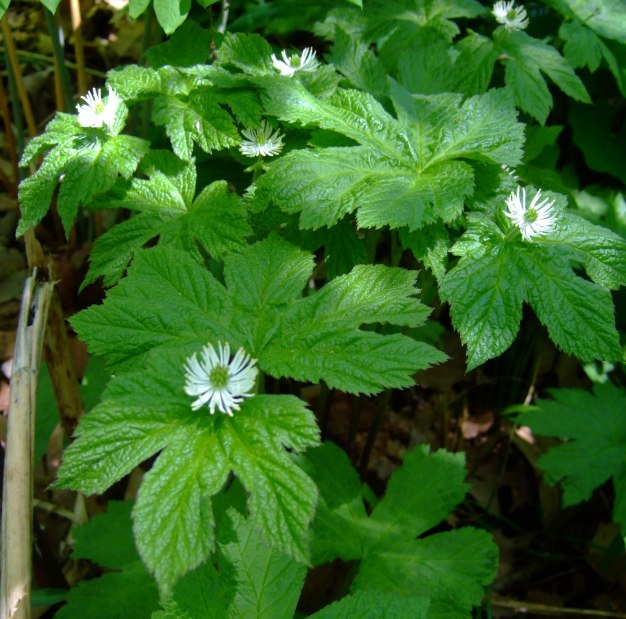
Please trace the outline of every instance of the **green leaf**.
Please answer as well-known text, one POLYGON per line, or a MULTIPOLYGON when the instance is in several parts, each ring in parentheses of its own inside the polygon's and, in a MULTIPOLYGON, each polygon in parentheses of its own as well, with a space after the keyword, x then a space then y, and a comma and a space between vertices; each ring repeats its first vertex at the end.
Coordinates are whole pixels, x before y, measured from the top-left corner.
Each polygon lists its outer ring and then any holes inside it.
POLYGON ((528 298, 540 321, 546 326, 551 339, 566 352, 574 355, 586 363, 596 359, 617 359, 620 355, 619 336, 614 325, 614 309, 610 292, 572 273, 567 260, 555 252, 527 252, 525 262, 528 285, 527 290, 528 298), (550 260, 550 265, 545 264, 546 259, 550 260))
POLYGON ((154 10, 158 21, 165 33, 169 35, 177 29, 186 19, 190 9, 191 0, 154 0, 154 10))
POLYGON ((96 241, 90 259, 91 265, 83 286, 103 276, 105 285, 114 284, 124 272, 133 254, 149 240, 158 236, 162 244, 168 244, 185 251, 201 260, 204 254, 220 259, 228 251, 241 247, 252 231, 247 222, 247 213, 242 199, 231 191, 225 181, 217 181, 204 188, 194 201, 196 170, 193 162, 183 162, 167 151, 152 151, 142 163, 139 171, 149 179, 134 178, 130 183, 118 186, 112 191, 104 195, 96 205, 111 208, 125 208, 142 211, 141 215, 116 225, 96 241))
POLYGON ((254 244, 242 253, 229 255, 225 260, 225 281, 237 305, 244 307, 254 314, 260 315, 267 306, 285 306, 300 296, 312 272, 314 264, 312 255, 275 237, 270 240, 254 244))
POLYGON ((612 301, 607 288, 614 288, 623 283, 626 276, 626 242, 615 234, 568 213, 560 212, 555 230, 548 237, 538 237, 531 242, 523 242, 508 222, 509 235, 505 235, 496 225, 484 216, 472 215, 468 230, 452 249, 462 259, 444 277, 440 286, 442 299, 450 302, 452 320, 468 350, 468 369, 472 368, 501 353, 511 344, 519 329, 524 301, 529 302, 557 346, 585 361, 596 359, 616 359, 620 355, 612 301), (572 263, 583 265, 593 282, 578 276, 572 269, 572 263))
POLYGON ((181 576, 204 561, 214 546, 214 523, 210 498, 220 490, 226 481, 229 473, 228 462, 216 435, 198 434, 193 436, 186 432, 175 442, 170 442, 143 480, 133 515, 135 523, 134 529, 138 548, 144 562, 153 573, 162 591, 168 591, 181 576))
POLYGON ((475 17, 485 12, 485 8, 474 0, 458 0, 451 2, 444 0, 427 1, 421 0, 403 1, 376 0, 367 4, 367 11, 369 30, 366 35, 368 40, 377 40, 378 46, 383 48, 383 53, 389 66, 394 66, 398 51, 410 45, 425 29, 434 31, 441 37, 449 41, 459 32, 458 24, 451 20, 462 17, 475 17))
POLYGON ((335 37, 330 60, 342 74, 348 78, 354 87, 369 92, 378 97, 388 90, 388 78, 384 67, 368 46, 351 36, 342 29, 338 27, 335 32, 335 37))
POLYGON ((248 617, 271 619, 278 617, 290 617, 294 614, 300 595, 306 573, 306 566, 297 563, 290 557, 269 547, 258 535, 255 529, 237 512, 231 509, 228 513, 233 532, 233 540, 227 543, 221 543, 220 548, 223 559, 220 563, 225 570, 224 562, 228 561, 237 586, 236 593, 226 616, 244 619, 248 617))
POLYGON ((148 152, 149 144, 145 141, 131 136, 120 135, 109 138, 102 146, 78 153, 74 157, 65 167, 65 173, 59 192, 57 206, 67 236, 75 219, 79 206, 87 204, 95 196, 103 193, 110 189, 118 178, 118 174, 127 179, 131 177, 143 156, 148 152))
POLYGON ((11 0, 0 0, 0 19, 4 16, 9 7, 11 0))
POLYGON ((118 67, 110 71, 108 83, 124 100, 136 99, 154 93, 160 93, 163 89, 163 70, 158 71, 147 67, 143 67, 135 65, 129 65, 122 67, 118 67))
POLYGON ((103 285, 109 287, 116 283, 123 275, 135 251, 153 238, 155 234, 154 216, 145 213, 118 223, 111 229, 96 240, 89 257, 89 270, 81 285, 81 289, 103 276, 103 285))
POLYGON ((152 116, 154 123, 158 126, 164 126, 175 154, 183 160, 190 161, 192 157, 194 143, 207 153, 236 145, 240 142, 239 134, 233 123, 230 115, 216 103, 210 93, 197 90, 188 95, 187 100, 167 94, 160 95, 155 98, 153 104, 152 116))
POLYGON ((211 35, 210 31, 202 28, 193 20, 186 20, 167 41, 159 45, 148 48, 144 54, 153 68, 158 68, 167 65, 185 67, 209 62, 211 35))
POLYGON ((76 150, 71 147, 65 148, 60 145, 49 153, 37 171, 20 183, 18 198, 22 215, 15 235, 21 236, 28 230, 36 226, 48 212, 54 191, 61 175, 67 164, 72 161, 76 154, 76 150))
POLYGON ((448 249, 449 251, 450 243, 448 232, 444 226, 435 224, 436 225, 426 227, 417 232, 410 232, 406 229, 400 229, 400 238, 402 245, 405 249, 410 249, 417 260, 422 262, 431 271, 439 283, 443 277, 447 269, 448 249))
POLYGON ((460 96, 447 94, 429 97, 413 97, 397 85, 391 90, 398 116, 397 121, 369 95, 355 91, 338 91, 330 102, 318 100, 300 86, 281 83, 270 95, 269 107, 280 117, 291 122, 314 123, 323 128, 333 130, 361 144, 353 147, 335 147, 293 151, 270 164, 268 173, 257 181, 259 190, 269 192, 280 208, 288 212, 300 212, 300 227, 307 228, 329 227, 356 210, 359 227, 405 227, 415 230, 438 221, 451 222, 461 214, 465 200, 474 190, 474 170, 462 159, 475 159, 515 165, 521 160, 522 129, 508 95, 502 91, 493 91, 461 102, 460 96))
POLYGON ((484 586, 492 582, 496 575, 498 559, 498 549, 488 532, 471 528, 457 530, 434 534, 423 539, 414 540, 409 538, 365 558, 353 583, 353 589, 394 591, 401 594, 406 593, 431 597, 428 616, 450 619, 466 619, 471 608, 481 603, 484 593, 484 586))
POLYGON ((276 74, 271 61, 273 50, 267 41, 259 35, 227 32, 219 49, 217 65, 232 65, 251 75, 264 75, 268 73, 276 74))
POLYGON ((56 146, 63 146, 67 147, 74 144, 80 144, 84 135, 84 129, 78 124, 77 115, 58 112, 50 122, 46 126, 44 133, 30 140, 23 152, 19 163, 20 167, 25 167, 37 157, 46 151, 56 146))
POLYGON ((585 86, 557 50, 543 42, 533 38, 521 31, 508 32, 502 26, 494 32, 494 39, 501 52, 506 54, 505 77, 507 85, 512 91, 518 106, 544 124, 552 105, 552 98, 541 73, 545 74, 566 94, 575 100, 587 103, 592 102, 585 86))
POLYGON ((331 442, 324 442, 321 446, 308 451, 301 464, 320 490, 319 501, 313 525, 312 556, 314 565, 329 563, 338 557, 347 562, 362 557, 367 517, 361 489, 361 480, 351 464, 345 452, 331 442))
POLYGON ((618 117, 612 105, 601 101, 591 106, 573 105, 568 116, 572 130, 574 142, 583 153, 587 166, 593 170, 600 172, 606 172, 619 179, 622 183, 626 183, 626 162, 621 155, 622 146, 626 137, 626 128, 615 124, 618 117))
POLYGON ((162 593, 167 594, 181 576, 207 558, 215 543, 212 527, 211 497, 218 492, 232 470, 248 491, 251 523, 262 532, 269 544, 304 563, 308 560, 307 530, 314 513, 317 493, 314 483, 293 462, 287 451, 298 453, 319 443, 319 430, 311 413, 300 400, 292 396, 259 395, 246 400, 233 418, 192 412, 189 397, 183 392, 185 351, 177 350, 165 356, 153 356, 142 369, 115 379, 108 389, 103 402, 80 422, 76 439, 66 451, 56 485, 88 493, 100 492, 154 454, 161 452, 152 468, 144 478, 133 514, 135 536, 141 556, 156 578, 162 593))
MULTIPOLYGON (((452 91, 453 61, 450 55, 450 42, 431 28, 422 28, 416 32, 408 45, 404 42, 398 45, 398 50, 394 50, 394 54, 397 58, 398 81, 410 92, 425 95, 452 91), (423 49, 428 49, 428 54, 423 53, 423 49)), ((389 46, 385 46, 386 52, 389 46)))
POLYGON ((230 578, 231 572, 230 567, 227 563, 224 570, 217 566, 217 556, 213 555, 212 559, 186 575, 177 583, 170 597, 161 600, 161 605, 164 610, 160 613, 154 613, 151 619, 223 619, 228 616, 228 610, 236 591, 236 583, 230 578))
POLYGON ((615 40, 622 43, 626 40, 626 6, 620 2, 593 2, 591 3, 586 0, 562 0, 568 7, 587 27, 592 29, 599 35, 606 38, 615 40))
POLYGON ((190 619, 245 619, 249 617, 267 618, 292 616, 299 598, 307 567, 295 562, 292 558, 268 546, 258 534, 257 530, 243 516, 230 507, 218 527, 218 549, 209 562, 182 578, 175 588, 173 594, 163 605, 165 613, 159 616, 175 619, 185 618, 190 619))
POLYGON ((107 512, 95 516, 88 522, 72 530, 72 536, 74 540, 73 559, 88 559, 99 564, 104 567, 122 569, 137 562, 139 558, 135 549, 130 520, 132 502, 109 501, 107 505, 107 512))
POLYGON ((144 13, 148 6, 149 6, 150 0, 129 0, 129 14, 132 19, 137 19, 140 15, 144 13))
POLYGON ((89 343, 92 353, 105 355, 110 363, 130 368, 154 350, 182 348, 195 351, 208 341, 229 341, 233 350, 242 346, 258 360, 261 369, 275 376, 289 376, 302 380, 323 381, 349 391, 371 393, 390 386, 406 386, 413 384, 412 375, 418 370, 445 359, 445 355, 430 346, 400 334, 384 335, 358 329, 361 323, 387 322, 391 324, 416 326, 425 320, 427 311, 415 298, 414 273, 385 267, 357 267, 349 274, 335 279, 319 292, 303 299, 299 298, 313 269, 312 255, 272 236, 224 259, 226 289, 186 254, 166 247, 138 252, 126 278, 111 292, 103 305, 89 308, 72 319, 72 324, 89 343), (107 326, 116 324, 113 333, 107 326))
POLYGON ((88 342, 91 353, 105 356, 109 364, 133 368, 151 350, 156 347, 198 349, 208 341, 227 340, 235 347, 243 343, 226 328, 232 312, 232 303, 225 290, 211 274, 185 253, 171 248, 158 248, 137 252, 128 276, 116 287, 112 289, 103 305, 94 306, 74 316, 72 324, 88 342))
POLYGON ((202 190, 185 215, 174 219, 169 219, 161 224, 159 230, 161 243, 169 243, 194 255, 200 256, 196 246, 196 242, 210 255, 216 258, 220 258, 230 251, 242 247, 246 238, 253 232, 247 221, 247 212, 242 199, 230 190, 226 181, 217 181, 202 190))
POLYGON ((41 4, 53 14, 55 13, 57 8, 60 3, 60 0, 41 0, 41 4))
POLYGON ((346 617, 353 619, 426 619, 431 616, 428 613, 428 599, 424 597, 398 595, 392 592, 374 591, 357 591, 329 605, 312 615, 308 619, 342 619, 346 617))
POLYGON ((626 391, 609 383, 594 385, 593 393, 578 389, 561 389, 549 390, 553 400, 540 400, 536 402, 536 410, 522 414, 516 419, 520 424, 527 425, 537 434, 567 439, 565 443, 551 448, 538 460, 538 464, 546 473, 546 480, 552 485, 560 482, 564 488, 563 500, 566 507, 588 499, 593 491, 612 477, 617 493, 614 518, 626 531, 626 520, 623 508, 623 499, 626 483, 624 459, 624 450, 626 446, 626 391))
POLYGON ((418 539, 414 538, 435 526, 463 499, 466 492, 464 458, 462 454, 453 454, 442 450, 429 454, 428 447, 419 447, 405 454, 403 466, 391 476, 386 494, 368 518, 363 505, 359 478, 339 449, 326 445, 307 453, 304 467, 309 469, 320 489, 320 501, 314 524, 313 550, 320 560, 329 561, 338 556, 345 560, 361 560, 353 585, 354 590, 374 590, 394 592, 401 595, 420 596, 430 600, 428 617, 466 617, 472 606, 481 603, 483 586, 494 580, 497 564, 497 548, 488 533, 468 528, 437 534, 418 539))
POLYGON ((380 555, 385 553, 388 548, 403 544, 408 539, 417 537, 436 525, 447 516, 452 508, 462 501, 469 486, 463 482, 466 474, 463 454, 455 454, 442 450, 429 454, 427 449, 414 449, 405 454, 402 467, 393 474, 388 483, 384 499, 374 509, 369 520, 371 527, 368 533, 365 549, 365 555, 380 555), (407 488, 412 488, 411 492, 407 492, 407 488))
POLYGON ((98 135, 86 136, 82 134, 85 130, 79 127, 75 116, 60 114, 48 125, 45 133, 31 142, 24 154, 23 163, 27 163, 47 149, 52 148, 37 171, 20 184, 19 199, 23 214, 17 230, 18 236, 38 224, 48 211, 56 185, 61 182, 58 198, 58 208, 66 233, 70 230, 79 207, 90 203, 95 196, 111 188, 120 174, 124 179, 132 176, 142 158, 148 151, 149 143, 139 138, 125 135, 108 136, 104 139, 98 135))
POLYGON ((453 73, 451 79, 453 86, 450 90, 454 92, 461 92, 468 96, 480 94, 486 91, 490 84, 498 52, 491 40, 472 31, 455 45, 455 50, 458 54, 454 60, 453 73))
POLYGON ((587 66, 591 72, 595 72, 599 67, 602 57, 602 43, 596 34, 590 29, 582 24, 577 20, 569 22, 564 22, 559 29, 559 36, 565 41, 564 50, 565 57, 572 67, 582 67, 587 66))
POLYGON ((135 467, 155 453, 176 437, 176 420, 159 411, 137 405, 124 410, 111 401, 105 400, 80 422, 75 434, 76 439, 65 451, 56 486, 60 488, 71 488, 87 494, 101 493, 113 484, 132 471, 135 467), (141 417, 141 427, 133 425, 134 419, 141 417))
POLYGON ((77 619, 87 616, 94 619, 103 619, 107 617, 122 619, 130 616, 147 619, 158 606, 158 591, 151 576, 142 564, 135 548, 131 527, 131 502, 108 501, 107 513, 96 515, 91 521, 72 530, 75 546, 72 555, 73 559, 88 559, 108 568, 115 568, 120 571, 107 573, 97 578, 81 582, 67 593, 66 600, 67 604, 57 611, 56 616, 65 619, 77 619))
POLYGON ((440 287, 441 298, 451 303, 451 315, 454 326, 460 332, 462 340, 467 346, 467 361, 468 371, 488 359, 499 355, 511 345, 519 329, 522 316, 522 305, 524 298, 524 285, 515 262, 515 250, 504 245, 494 247, 492 251, 481 256, 463 258, 456 267, 446 274, 440 287))
POLYGON ((415 300, 414 275, 406 271, 374 266, 356 266, 350 274, 336 278, 315 295, 295 303, 284 312, 278 331, 258 359, 266 371, 275 376, 288 375, 300 380, 315 382, 323 379, 329 386, 352 392, 372 393, 391 386, 398 387, 412 384, 412 374, 416 370, 444 360, 446 356, 431 347, 399 334, 386 335, 358 330, 358 325, 365 323, 383 322, 416 326, 425 320, 428 311, 415 300))
POLYGON ((311 413, 305 407, 303 402, 292 396, 259 396, 244 402, 249 415, 242 414, 234 418, 232 431, 221 438, 238 477, 250 495, 249 504, 251 523, 261 530, 269 543, 303 563, 309 562, 308 527, 314 513, 317 500, 317 490, 313 482, 300 468, 296 467, 284 451, 283 446, 298 452, 319 443, 319 430, 311 413))

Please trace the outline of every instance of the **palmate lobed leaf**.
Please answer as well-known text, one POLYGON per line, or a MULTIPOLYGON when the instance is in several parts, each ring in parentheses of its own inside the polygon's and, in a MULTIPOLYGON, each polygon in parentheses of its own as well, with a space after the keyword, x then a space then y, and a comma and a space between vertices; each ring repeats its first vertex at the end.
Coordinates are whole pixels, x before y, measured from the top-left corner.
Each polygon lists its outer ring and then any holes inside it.
POLYGON ((473 605, 480 603, 484 586, 494 578, 497 565, 497 548, 487 532, 468 528, 416 538, 439 523, 464 497, 467 487, 463 480, 466 474, 463 455, 440 451, 429 453, 428 447, 418 447, 405 454, 403 465, 390 478, 386 494, 368 517, 364 507, 360 480, 343 452, 329 443, 306 453, 303 466, 311 475, 320 489, 320 500, 313 528, 312 552, 316 562, 329 562, 338 556, 347 561, 361 560, 353 585, 353 590, 374 590, 394 592, 401 595, 417 595, 429 599, 428 617, 445 618, 466 618, 473 605))
POLYGON ((182 159, 188 161, 192 158, 194 144, 198 144, 202 150, 208 153, 239 144, 240 139, 239 134, 233 123, 231 115, 216 103, 210 93, 197 90, 189 95, 186 100, 174 95, 165 94, 157 96, 154 100, 152 114, 154 123, 158 126, 164 126, 175 154, 182 159))
POLYGON ((49 150, 42 164, 36 172, 21 183, 19 189, 19 198, 22 214, 16 234, 22 234, 39 223, 48 211, 56 188, 60 184, 57 206, 66 234, 68 234, 80 206, 87 205, 97 196, 109 190, 120 177, 127 179, 131 177, 149 148, 149 142, 136 137, 125 135, 105 135, 101 130, 80 127, 75 115, 60 114, 48 124, 45 133, 33 140, 23 155, 21 163, 25 164, 44 152, 49 150))
POLYGON ((341 134, 357 142, 357 146, 295 150, 271 163, 268 172, 257 181, 258 189, 269 194, 282 210, 301 213, 300 227, 313 229, 333 225, 346 215, 355 212, 360 227, 407 227, 414 230, 439 221, 449 223, 460 216, 466 199, 474 191, 474 171, 464 159, 475 159, 514 166, 521 161, 523 133, 509 94, 499 89, 463 101, 460 95, 413 96, 396 83, 390 89, 398 117, 394 118, 368 93, 340 89, 329 99, 318 99, 301 85, 274 78, 266 95, 268 110, 284 120, 315 125, 341 134))
POLYGON ((197 350, 208 342, 228 341, 233 349, 242 346, 257 359, 260 369, 276 377, 285 376, 314 381, 321 380, 346 391, 374 393, 391 386, 409 386, 415 372, 445 359, 445 355, 432 347, 401 334, 385 335, 359 329, 360 325, 385 322, 401 326, 418 326, 425 321, 428 311, 416 298, 415 275, 405 271, 379 266, 358 266, 349 274, 335 279, 319 292, 302 299, 302 291, 313 270, 312 255, 274 236, 225 257, 225 288, 204 268, 184 253, 165 247, 139 251, 127 277, 112 291, 103 305, 89 308, 72 319, 72 323, 94 353, 102 355, 119 369, 134 367, 149 355, 182 347, 188 351, 197 350), (113 334, 106 328, 112 324, 117 325, 113 334))
POLYGON ((220 491, 231 471, 238 477, 248 492, 251 523, 262 532, 267 542, 304 564, 308 556, 307 530, 314 511, 317 492, 314 484, 292 460, 286 449, 296 454, 319 443, 319 430, 312 414, 299 399, 292 396, 259 395, 246 400, 233 418, 222 415, 210 416, 205 409, 192 413, 189 398, 183 391, 185 351, 178 351, 166 357, 153 356, 143 369, 112 380, 103 402, 80 422, 73 444, 66 450, 56 486, 75 489, 87 494, 102 491, 128 473, 139 463, 160 452, 154 465, 144 478, 133 513, 135 538, 141 557, 154 575, 162 592, 167 593, 182 575, 205 560, 215 545, 211 498, 220 491))
POLYGON ((579 217, 561 211, 554 233, 525 242, 517 235, 506 234, 484 215, 472 215, 468 229, 451 251, 462 256, 458 264, 445 275, 440 285, 442 299, 450 302, 452 320, 467 348, 468 370, 507 350, 519 330, 523 302, 528 302, 547 329, 550 337, 559 348, 585 361, 596 359, 615 359, 620 356, 619 337, 615 328, 613 303, 609 290, 626 283, 626 242, 611 231, 594 225, 579 217), (579 277, 572 268, 573 264, 584 266, 592 281, 579 277))
POLYGON ((565 439, 566 443, 551 448, 538 460, 538 465, 545 470, 547 482, 553 485, 560 482, 564 490, 563 499, 565 505, 572 505, 588 499, 593 491, 612 477, 616 492, 614 519, 626 532, 626 511, 623 506, 626 495, 626 466, 624 462, 624 454, 626 450, 626 391, 610 383, 594 385, 593 393, 579 389, 559 389, 549 390, 553 400, 537 400, 536 409, 518 416, 517 422, 530 426, 534 433, 565 439))
POLYGON ((226 181, 216 181, 205 187, 195 199, 196 171, 194 162, 183 162, 167 151, 153 151, 146 156, 140 167, 140 172, 148 176, 148 180, 136 178, 104 195, 96 205, 111 208, 126 208, 139 211, 140 215, 116 225, 96 241, 90 257, 90 269, 82 285, 86 285, 103 276, 106 286, 115 283, 124 272, 134 253, 152 238, 159 237, 160 244, 174 246, 201 260, 204 252, 214 258, 221 258, 229 251, 243 245, 246 237, 251 234, 246 208, 242 199, 230 190, 226 181))
POLYGON ((587 103, 592 102, 583 83, 571 67, 555 48, 520 31, 509 32, 499 27, 494 34, 494 40, 499 50, 504 54, 505 64, 505 78, 507 85, 512 91, 519 107, 544 124, 552 106, 552 97, 542 74, 546 74, 563 92, 573 99, 587 103))

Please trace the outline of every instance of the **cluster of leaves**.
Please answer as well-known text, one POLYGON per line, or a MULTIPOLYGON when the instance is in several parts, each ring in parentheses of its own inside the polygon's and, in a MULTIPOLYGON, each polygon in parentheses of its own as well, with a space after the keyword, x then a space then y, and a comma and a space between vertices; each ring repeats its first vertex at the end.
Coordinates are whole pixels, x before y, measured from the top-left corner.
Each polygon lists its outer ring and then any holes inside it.
MULTIPOLYGON (((338 559, 359 562, 349 595, 309 617, 317 619, 364 616, 445 619, 466 618, 471 607, 481 601, 483 586, 493 579, 497 565, 497 547, 486 532, 468 528, 418 537, 441 522, 466 493, 464 457, 441 451, 429 454, 426 447, 408 452, 402 467, 392 475, 385 497, 367 515, 359 479, 343 451, 329 442, 310 451, 300 463, 319 487, 321 497, 313 527, 312 558, 315 565, 338 559), (407 494, 406 487, 414 487, 417 491, 407 494)), ((130 503, 109 503, 108 513, 77 529, 73 558, 88 558, 106 567, 120 570, 84 583, 68 594, 67 603, 58 616, 68 619, 84 615, 87 608, 92 619, 109 616, 109 604, 125 609, 126 616, 148 616, 151 610, 153 619, 204 619, 214 617, 293 617, 304 582, 307 567, 259 537, 252 522, 245 517, 244 493, 236 483, 216 501, 217 550, 210 560, 182 578, 164 599, 159 612, 157 589, 131 543, 130 503)))
MULTIPOLYGON (((40 223, 54 200, 66 231, 71 228, 80 207, 128 209, 136 214, 114 226, 95 243, 85 284, 101 279, 110 290, 104 303, 79 313, 71 322, 79 335, 116 375, 65 453, 57 486, 89 493, 102 492, 154 455, 133 509, 133 532, 139 555, 156 580, 165 605, 156 617, 245 616, 253 606, 258 616, 288 616, 295 608, 306 565, 339 559, 359 562, 349 596, 315 616, 358 616, 358 609, 402 608, 395 616, 466 618, 495 573, 496 553, 488 535, 470 528, 419 537, 442 520, 465 494, 463 458, 444 452, 412 451, 390 481, 384 500, 366 510, 358 478, 341 452, 320 442, 318 425, 303 401, 291 395, 259 394, 245 401, 234 418, 193 413, 184 390, 184 361, 208 342, 227 342, 252 354, 264 376, 325 384, 356 395, 412 386, 415 372, 446 359, 443 353, 409 335, 426 320, 429 310, 416 299, 416 272, 373 263, 382 229, 398 252, 411 251, 451 309, 452 322, 467 347, 468 369, 506 351, 520 330, 523 304, 528 302, 558 347, 584 361, 621 357, 611 292, 626 283, 626 242, 620 236, 568 210, 568 188, 552 179, 547 188, 557 221, 554 232, 527 242, 504 213, 505 199, 522 179, 530 186, 550 177, 537 160, 555 141, 561 128, 543 127, 554 103, 544 74, 569 98, 586 103, 591 99, 573 67, 597 69, 603 59, 622 89, 614 48, 622 29, 611 29, 603 19, 586 20, 575 0, 562 3, 565 58, 554 46, 521 32, 498 27, 488 36, 459 28, 459 19, 483 24, 487 9, 473 0, 424 2, 420 0, 353 2, 323 11, 315 32, 329 42, 329 63, 291 77, 279 75, 271 63, 272 46, 258 34, 226 34, 217 44, 215 62, 206 64, 211 34, 186 18, 190 2, 155 2, 155 14, 172 39, 147 53, 152 67, 129 66, 110 73, 108 84, 123 100, 112 128, 82 128, 75 115, 59 114, 24 152, 23 165, 47 153, 38 171, 20 185, 20 234, 40 223), (242 128, 258 127, 268 117, 286 133, 284 155, 244 170, 247 161, 237 152, 242 128), (124 133, 130 107, 150 109, 152 126, 141 138, 124 133), (282 597, 272 579, 260 587, 260 565, 277 578, 289 571, 291 583, 282 597), (323 247, 329 280, 316 289, 314 252, 323 247), (206 162, 227 161, 241 190, 210 169, 206 162), (228 512, 234 475, 249 501, 228 512), (189 605, 210 598, 213 611, 189 605), (518 110, 540 124, 523 126, 518 110)), ((579 481, 570 456, 559 469, 547 456, 546 468, 575 488, 567 500, 580 500, 611 475, 618 477, 616 448, 601 477, 579 481)), ((92 555, 105 566, 139 574, 137 557, 111 558, 92 555)), ((531 416, 526 422, 549 435, 558 424, 553 426, 531 416)), ((149 1, 131 1, 130 15, 141 15, 149 1)), ((572 422, 568 438, 581 438, 572 422)), ((279 12, 294 3, 277 3, 279 12)))

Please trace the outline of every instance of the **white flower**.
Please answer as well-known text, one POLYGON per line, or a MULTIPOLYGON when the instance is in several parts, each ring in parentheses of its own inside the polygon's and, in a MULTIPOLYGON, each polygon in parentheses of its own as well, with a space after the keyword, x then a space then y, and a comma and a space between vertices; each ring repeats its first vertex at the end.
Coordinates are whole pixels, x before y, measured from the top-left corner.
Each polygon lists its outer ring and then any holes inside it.
POLYGON ((186 380, 184 388, 186 394, 192 396, 199 396, 191 405, 192 410, 197 410, 207 403, 212 416, 216 408, 222 413, 232 417, 234 410, 239 410, 241 402, 246 398, 252 396, 251 390, 254 385, 258 371, 256 367, 256 360, 251 358, 241 347, 231 361, 230 356, 230 345, 218 342, 218 352, 210 343, 203 347, 200 354, 200 361, 195 353, 185 361, 186 380))
POLYGON ((272 128, 264 119, 261 123, 260 129, 247 129, 242 131, 242 134, 246 139, 241 142, 239 149, 243 155, 252 157, 261 156, 273 156, 279 154, 283 146, 283 137, 278 130, 272 132, 272 128))
POLYGON ((557 215, 553 211, 554 202, 548 199, 545 199, 539 203, 541 193, 540 189, 527 207, 526 201, 526 189, 518 187, 516 192, 512 192, 505 202, 508 209, 504 214, 511 219, 515 225, 520 231, 524 240, 531 241, 533 237, 540 236, 545 236, 551 232, 557 219, 557 215))
POLYGON ((317 69, 319 64, 316 58, 316 53, 312 48, 308 47, 303 50, 302 55, 295 54, 290 57, 287 56, 286 50, 282 50, 281 55, 283 60, 278 60, 275 54, 271 55, 273 65, 283 76, 292 77, 297 71, 306 72, 311 72, 317 69))
POLYGON ((111 130, 115 121, 117 111, 122 100, 113 89, 109 88, 108 95, 106 103, 103 102, 102 97, 101 90, 95 88, 80 98, 86 103, 77 106, 78 120, 79 124, 83 127, 92 127, 99 128, 105 125, 111 130))
POLYGON ((507 30, 511 31, 524 29, 528 26, 529 22, 526 11, 523 6, 516 6, 513 0, 509 1, 499 1, 495 3, 492 9, 492 13, 495 17, 496 21, 505 26, 507 30))

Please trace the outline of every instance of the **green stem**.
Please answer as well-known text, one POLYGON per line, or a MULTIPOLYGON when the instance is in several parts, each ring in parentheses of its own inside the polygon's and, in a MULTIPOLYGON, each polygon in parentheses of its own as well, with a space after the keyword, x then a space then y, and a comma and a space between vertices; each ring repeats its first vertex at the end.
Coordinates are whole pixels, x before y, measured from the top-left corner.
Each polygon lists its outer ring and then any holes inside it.
POLYGON ((59 34, 59 28, 53 15, 48 9, 44 7, 44 14, 48 31, 51 39, 56 68, 59 76, 64 103, 64 111, 72 111, 74 107, 73 102, 72 89, 68 71, 65 62, 64 53, 59 34))

